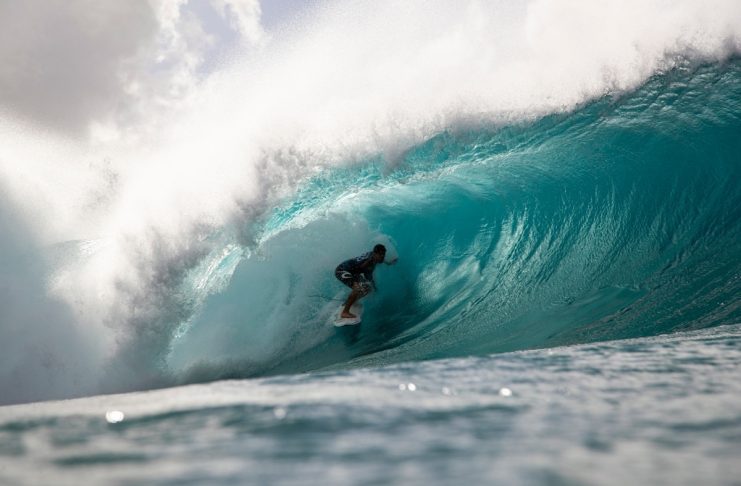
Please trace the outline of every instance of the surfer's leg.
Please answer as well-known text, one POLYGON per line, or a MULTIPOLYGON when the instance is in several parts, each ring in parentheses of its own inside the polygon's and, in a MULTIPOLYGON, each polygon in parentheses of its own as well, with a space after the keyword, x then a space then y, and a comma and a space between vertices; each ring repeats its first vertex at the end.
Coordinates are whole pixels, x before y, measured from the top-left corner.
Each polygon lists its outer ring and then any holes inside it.
POLYGON ((366 294, 359 283, 355 282, 352 287, 353 289, 346 300, 345 305, 341 314, 341 318, 355 318, 356 316, 349 311, 352 306, 358 299, 366 294))
POLYGON ((356 316, 349 311, 351 307, 357 300, 360 295, 357 291, 353 290, 348 297, 345 303, 345 305, 341 314, 341 318, 355 318, 356 316))

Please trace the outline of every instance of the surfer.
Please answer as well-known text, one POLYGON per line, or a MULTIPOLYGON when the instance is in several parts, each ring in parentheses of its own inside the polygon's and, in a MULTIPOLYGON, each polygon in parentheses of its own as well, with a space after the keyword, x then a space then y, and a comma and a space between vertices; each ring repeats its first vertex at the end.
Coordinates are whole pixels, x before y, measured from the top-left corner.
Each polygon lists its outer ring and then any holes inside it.
MULTIPOLYGON (((343 262, 338 265, 335 271, 336 278, 352 289, 346 301, 340 317, 350 319, 358 317, 350 312, 350 308, 358 299, 367 295, 375 286, 373 278, 373 274, 376 264, 385 261, 386 249, 381 243, 374 246, 372 251, 363 254, 355 258, 350 259, 343 262)), ((395 263, 396 258, 387 264, 391 265, 395 263)))

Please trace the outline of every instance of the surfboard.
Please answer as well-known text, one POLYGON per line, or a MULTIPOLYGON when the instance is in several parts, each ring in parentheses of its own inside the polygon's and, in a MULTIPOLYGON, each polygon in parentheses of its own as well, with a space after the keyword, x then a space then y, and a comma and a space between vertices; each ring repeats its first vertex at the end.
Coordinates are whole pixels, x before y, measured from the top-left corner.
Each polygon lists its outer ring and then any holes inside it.
POLYGON ((360 324, 362 320, 363 308, 362 303, 357 302, 350 308, 350 312, 358 316, 355 318, 341 318, 340 316, 343 309, 344 305, 337 309, 335 316, 334 322, 334 326, 339 327, 351 325, 356 325, 360 324))

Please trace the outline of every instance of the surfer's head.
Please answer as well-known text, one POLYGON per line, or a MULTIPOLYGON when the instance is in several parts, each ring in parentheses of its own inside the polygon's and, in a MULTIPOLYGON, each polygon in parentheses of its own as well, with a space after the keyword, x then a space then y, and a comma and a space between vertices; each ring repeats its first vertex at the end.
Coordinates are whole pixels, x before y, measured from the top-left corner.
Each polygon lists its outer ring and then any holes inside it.
POLYGON ((373 251, 373 255, 376 262, 379 263, 383 262, 385 258, 386 253, 386 249, 384 245, 380 244, 378 244, 374 246, 373 251))

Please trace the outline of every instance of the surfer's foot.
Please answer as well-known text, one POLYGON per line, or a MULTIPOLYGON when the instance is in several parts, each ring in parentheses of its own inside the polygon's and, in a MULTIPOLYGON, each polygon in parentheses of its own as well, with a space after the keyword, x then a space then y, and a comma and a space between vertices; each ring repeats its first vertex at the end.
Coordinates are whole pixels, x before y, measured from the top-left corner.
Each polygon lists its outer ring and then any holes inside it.
POLYGON ((343 318, 356 318, 357 316, 347 311, 343 311, 340 317, 343 318))

